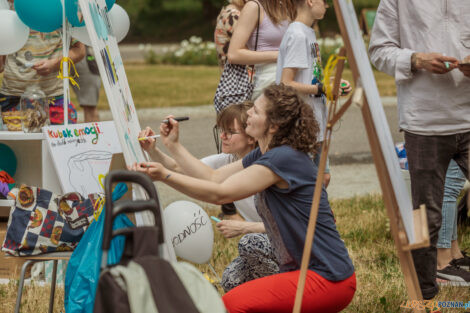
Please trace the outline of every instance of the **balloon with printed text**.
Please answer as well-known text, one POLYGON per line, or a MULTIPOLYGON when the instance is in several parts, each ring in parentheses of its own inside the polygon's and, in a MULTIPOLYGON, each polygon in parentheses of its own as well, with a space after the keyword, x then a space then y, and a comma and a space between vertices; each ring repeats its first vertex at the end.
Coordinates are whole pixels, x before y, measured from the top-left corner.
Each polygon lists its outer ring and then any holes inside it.
POLYGON ((184 259, 195 263, 202 264, 206 263, 211 259, 214 239, 214 235, 211 223, 208 215, 200 206, 192 202, 182 200, 174 202, 167 206, 164 212, 165 230, 166 236, 168 236, 174 247, 176 255, 184 259))

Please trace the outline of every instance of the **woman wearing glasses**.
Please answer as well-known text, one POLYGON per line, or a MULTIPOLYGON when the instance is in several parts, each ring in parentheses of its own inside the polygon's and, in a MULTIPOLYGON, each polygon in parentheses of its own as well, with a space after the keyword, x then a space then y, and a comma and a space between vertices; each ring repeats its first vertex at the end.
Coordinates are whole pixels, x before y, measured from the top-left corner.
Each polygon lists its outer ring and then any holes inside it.
MULTIPOLYGON (((143 149, 148 152, 151 160, 162 163, 167 169, 194 177, 199 178, 203 177, 214 170, 241 159, 257 146, 256 141, 250 136, 245 133, 246 122, 248 117, 247 112, 254 104, 250 101, 238 104, 233 104, 224 109, 217 117, 217 126, 220 137, 222 153, 211 155, 200 160, 194 157, 179 141, 179 124, 169 116, 170 124, 162 123, 160 127, 161 140, 173 157, 168 156, 156 147, 156 142, 153 138, 140 142, 143 149)), ((239 256, 228 265, 223 274, 221 284, 226 292, 237 286, 253 279, 279 273, 279 268, 274 256, 270 242, 266 235, 263 223, 255 208, 254 197, 250 196, 232 203, 243 218, 234 219, 232 215, 224 215, 233 218, 228 220, 225 219, 216 224, 217 229, 227 238, 232 238, 237 236, 244 235, 238 244, 239 256)), ((149 127, 139 133, 139 137, 151 136, 156 133, 149 127)))

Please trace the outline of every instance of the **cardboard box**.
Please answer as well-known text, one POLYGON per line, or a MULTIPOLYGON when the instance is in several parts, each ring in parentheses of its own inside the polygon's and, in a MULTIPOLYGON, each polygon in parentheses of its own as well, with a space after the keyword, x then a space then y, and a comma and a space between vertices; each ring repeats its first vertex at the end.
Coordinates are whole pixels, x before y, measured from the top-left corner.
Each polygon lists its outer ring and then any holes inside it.
MULTIPOLYGON (((5 253, 0 250, 0 278, 8 278, 19 279, 21 268, 25 260, 18 257, 5 257, 5 253)), ((7 223, 2 221, 0 224, 0 245, 3 245, 4 237, 5 239, 6 233, 7 223)))

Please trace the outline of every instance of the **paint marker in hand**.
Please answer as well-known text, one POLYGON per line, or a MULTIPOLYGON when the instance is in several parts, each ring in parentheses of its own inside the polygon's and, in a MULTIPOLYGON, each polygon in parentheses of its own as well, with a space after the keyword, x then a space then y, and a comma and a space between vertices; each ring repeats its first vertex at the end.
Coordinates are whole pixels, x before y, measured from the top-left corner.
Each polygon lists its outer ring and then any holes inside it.
MULTIPOLYGON (((189 117, 174 117, 173 119, 179 122, 185 121, 190 119, 189 118, 189 117)), ((162 123, 164 123, 168 124, 169 122, 169 120, 167 119, 163 120, 162 123)))
POLYGON ((142 137, 138 138, 139 141, 147 140, 151 138, 155 138, 153 139, 160 137, 160 135, 152 135, 154 136, 150 136, 142 137))
POLYGON ((211 216, 210 218, 217 223, 221 222, 222 221, 218 218, 214 216, 211 216))
MULTIPOLYGON (((445 60, 444 64, 447 70, 448 69, 450 68, 450 62, 446 61, 445 60)), ((441 55, 446 56, 446 54, 444 53, 441 55)))

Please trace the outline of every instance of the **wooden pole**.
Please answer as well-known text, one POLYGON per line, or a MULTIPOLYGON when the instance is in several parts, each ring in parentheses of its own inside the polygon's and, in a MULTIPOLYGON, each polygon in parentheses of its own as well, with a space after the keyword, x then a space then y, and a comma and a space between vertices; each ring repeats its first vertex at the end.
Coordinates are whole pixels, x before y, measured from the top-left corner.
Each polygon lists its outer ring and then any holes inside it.
MULTIPOLYGON (((334 119, 339 92, 339 87, 342 73, 344 66, 344 59, 338 61, 333 88, 332 93, 333 91, 334 98, 328 114, 328 121, 325 133, 325 138, 322 144, 320 162, 318 169, 314 192, 305 241, 299 277, 293 311, 295 313, 300 313, 302 302, 305 283, 312 247, 318 211, 323 185, 323 180, 331 138, 331 134, 334 123, 328 122, 334 119)), ((340 55, 344 55, 345 51, 342 49, 340 55)))

